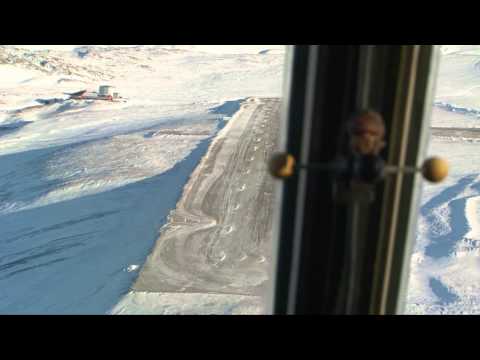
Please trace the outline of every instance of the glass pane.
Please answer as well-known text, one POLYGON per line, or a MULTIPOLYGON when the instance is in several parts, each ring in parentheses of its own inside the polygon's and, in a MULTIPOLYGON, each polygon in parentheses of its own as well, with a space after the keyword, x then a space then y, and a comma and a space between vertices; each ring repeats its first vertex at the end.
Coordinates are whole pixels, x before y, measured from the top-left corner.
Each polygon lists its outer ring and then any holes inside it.
POLYGON ((272 211, 274 207, 273 182, 266 172, 266 160, 277 145, 286 47, 275 45, 210 46, 182 45, 96 46, 65 45, 59 46, 0 46, 0 314, 244 314, 266 312, 265 297, 269 289, 272 258, 272 211))
POLYGON ((431 136, 427 155, 444 157, 450 164, 450 176, 440 185, 424 185, 414 253, 412 259, 406 312, 412 314, 480 314, 480 185, 478 173, 478 164, 480 160, 480 108, 477 103, 480 96, 480 46, 441 46, 441 57, 434 104, 431 121, 431 136))

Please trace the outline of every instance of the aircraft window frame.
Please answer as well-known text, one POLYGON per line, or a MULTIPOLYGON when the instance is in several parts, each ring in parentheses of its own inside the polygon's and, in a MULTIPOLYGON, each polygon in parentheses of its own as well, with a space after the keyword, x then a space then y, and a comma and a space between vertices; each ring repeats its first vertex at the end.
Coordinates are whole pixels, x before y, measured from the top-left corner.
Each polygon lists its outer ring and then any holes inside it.
MULTIPOLYGON (((389 198, 388 191, 377 191, 376 205, 368 224, 363 221, 346 230, 352 235, 344 234, 342 229, 337 226, 336 234, 328 232, 332 224, 316 217, 316 227, 324 227, 323 232, 304 226, 313 220, 312 206, 321 206, 308 194, 308 204, 298 200, 288 205, 295 206, 296 217, 287 217, 288 226, 281 223, 280 240, 284 253, 280 249, 277 270, 275 301, 275 313, 354 313, 393 314, 399 312, 408 271, 411 243, 418 197, 414 190, 421 180, 418 174, 404 180, 399 172, 392 181, 390 177, 382 188, 396 186, 395 198, 389 198), (356 288, 356 295, 338 293, 339 286, 334 279, 342 269, 341 253, 349 248, 342 239, 353 235, 358 226, 364 229, 356 237, 365 243, 369 241, 370 245, 362 250, 368 257, 359 263, 360 274, 356 282, 363 285, 356 288), (367 239, 373 235, 371 227, 378 227, 378 217, 390 212, 391 205, 397 206, 392 229, 384 228, 377 239, 367 239), (345 301, 345 297, 354 296, 354 306, 343 308, 340 302, 345 301), (327 264, 319 264, 322 252, 331 254, 327 264), (323 238, 327 247, 321 248, 315 238, 323 238), (407 233, 398 226, 398 218, 406 225, 407 233), (293 263, 285 253, 288 249, 293 255, 293 263)), ((311 151, 318 152, 315 159, 309 155, 308 147, 300 152, 298 148, 294 148, 301 163, 321 161, 328 150, 319 148, 318 143, 338 130, 328 122, 337 122, 358 106, 375 108, 382 112, 388 121, 387 126, 396 126, 401 129, 406 121, 412 125, 406 130, 400 143, 395 138, 395 129, 391 129, 390 152, 384 155, 396 166, 417 166, 423 159, 429 103, 433 84, 432 70, 435 65, 434 47, 427 45, 398 46, 310 46, 303 48, 304 63, 296 73, 294 68, 292 84, 295 84, 295 76, 303 76, 303 93, 292 91, 290 102, 297 100, 297 111, 302 112, 304 142, 308 139, 314 146, 311 151), (344 101, 342 109, 333 110, 325 105, 332 93, 336 93, 338 101, 344 101), (394 156, 394 149, 402 149, 400 158, 394 156), (307 100, 313 91, 316 101, 307 100), (312 131, 307 121, 313 122, 312 131), (415 124, 422 124, 421 129, 415 124)), ((318 182, 319 178, 304 172, 285 183, 284 194, 303 192, 305 197, 305 185, 299 185, 307 179, 312 183, 307 186, 307 192, 316 191, 313 182, 318 182)), ((338 224, 344 224, 346 213, 342 214, 342 209, 338 215, 338 224)), ((292 209, 282 203, 284 214, 292 214, 292 209)), ((328 194, 320 198, 328 202, 328 194)), ((289 115, 296 112, 290 109, 289 115)), ((389 220, 383 216, 383 222, 389 220)))

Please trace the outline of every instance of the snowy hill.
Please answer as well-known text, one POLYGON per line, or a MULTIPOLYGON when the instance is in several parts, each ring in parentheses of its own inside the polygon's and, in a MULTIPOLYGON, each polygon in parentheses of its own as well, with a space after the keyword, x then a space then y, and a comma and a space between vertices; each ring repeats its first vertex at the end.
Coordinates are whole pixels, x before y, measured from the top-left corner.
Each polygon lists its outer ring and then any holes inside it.
POLYGON ((274 49, 284 52, 284 45, 15 45, 10 47, 35 51, 51 50, 60 51, 73 51, 76 49, 85 47, 101 49, 102 48, 106 49, 117 48, 153 48, 176 49, 202 52, 207 53, 221 53, 225 54, 230 53, 236 54, 247 53, 253 54, 266 49, 274 49))
POLYGON ((68 56, 64 56, 64 52, 58 52, 49 50, 37 51, 33 51, 4 46, 0 46, 0 65, 5 64, 15 65, 17 67, 37 71, 41 73, 84 77, 88 79, 111 79, 112 75, 105 69, 101 71, 93 66, 86 66, 73 63, 68 56))
MULTIPOLYGON (((284 54, 261 55, 257 54, 219 54, 209 51, 205 52, 142 46, 134 47, 91 48, 86 56, 80 58, 70 51, 57 51, 53 50, 28 52, 19 49, 5 48, 1 49, 8 59, 0 68, 0 73, 11 74, 8 87, 0 86, 0 121, 11 121, 5 112, 32 105, 37 98, 60 98, 66 93, 86 89, 94 90, 106 82, 116 88, 122 96, 129 99, 128 103, 120 105, 78 104, 82 108, 81 112, 68 111, 68 122, 61 116, 55 116, 45 119, 45 114, 34 111, 27 115, 29 121, 35 121, 29 128, 37 134, 41 131, 38 127, 58 127, 56 119, 60 120, 65 131, 75 128, 77 136, 100 123, 138 123, 138 119, 145 121, 157 121, 157 117, 174 116, 203 111, 225 101, 253 96, 277 96, 282 88, 284 54), (57 65, 47 71, 39 64, 45 60, 57 65), (15 64, 17 74, 12 73, 11 65, 15 64), (81 121, 82 126, 68 126, 81 121)), ((13 146, 23 146, 27 139, 32 146, 32 137, 8 138, 0 146, 0 154, 13 146)), ((49 132, 47 138, 34 136, 44 146, 46 140, 56 144, 64 137, 62 132, 49 132)))

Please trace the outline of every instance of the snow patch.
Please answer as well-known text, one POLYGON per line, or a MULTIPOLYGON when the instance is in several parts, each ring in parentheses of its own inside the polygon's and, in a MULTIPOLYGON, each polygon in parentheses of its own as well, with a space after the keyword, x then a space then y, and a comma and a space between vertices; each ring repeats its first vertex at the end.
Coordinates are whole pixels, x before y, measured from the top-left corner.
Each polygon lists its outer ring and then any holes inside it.
POLYGON ((139 269, 139 265, 129 265, 126 270, 128 271, 126 272, 133 272, 138 270, 139 269))

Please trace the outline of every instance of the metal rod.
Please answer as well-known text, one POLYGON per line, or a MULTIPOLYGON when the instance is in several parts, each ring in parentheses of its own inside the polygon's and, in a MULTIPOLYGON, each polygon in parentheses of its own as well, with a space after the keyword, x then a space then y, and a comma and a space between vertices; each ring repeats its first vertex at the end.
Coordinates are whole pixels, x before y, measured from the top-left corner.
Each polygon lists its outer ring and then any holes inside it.
POLYGON ((423 170, 422 169, 418 167, 408 166, 400 166, 402 167, 394 166, 385 166, 384 168, 384 172, 387 173, 401 173, 399 172, 406 173, 413 173, 420 172, 423 170))
MULTIPOLYGON (((346 168, 345 164, 333 163, 313 163, 311 164, 298 164, 298 168, 302 169, 313 170, 325 171, 336 170, 343 170, 346 168)), ((388 165, 384 167, 384 172, 390 174, 403 172, 401 173, 412 173, 421 172, 422 168, 418 167, 408 166, 394 166, 388 165)))

